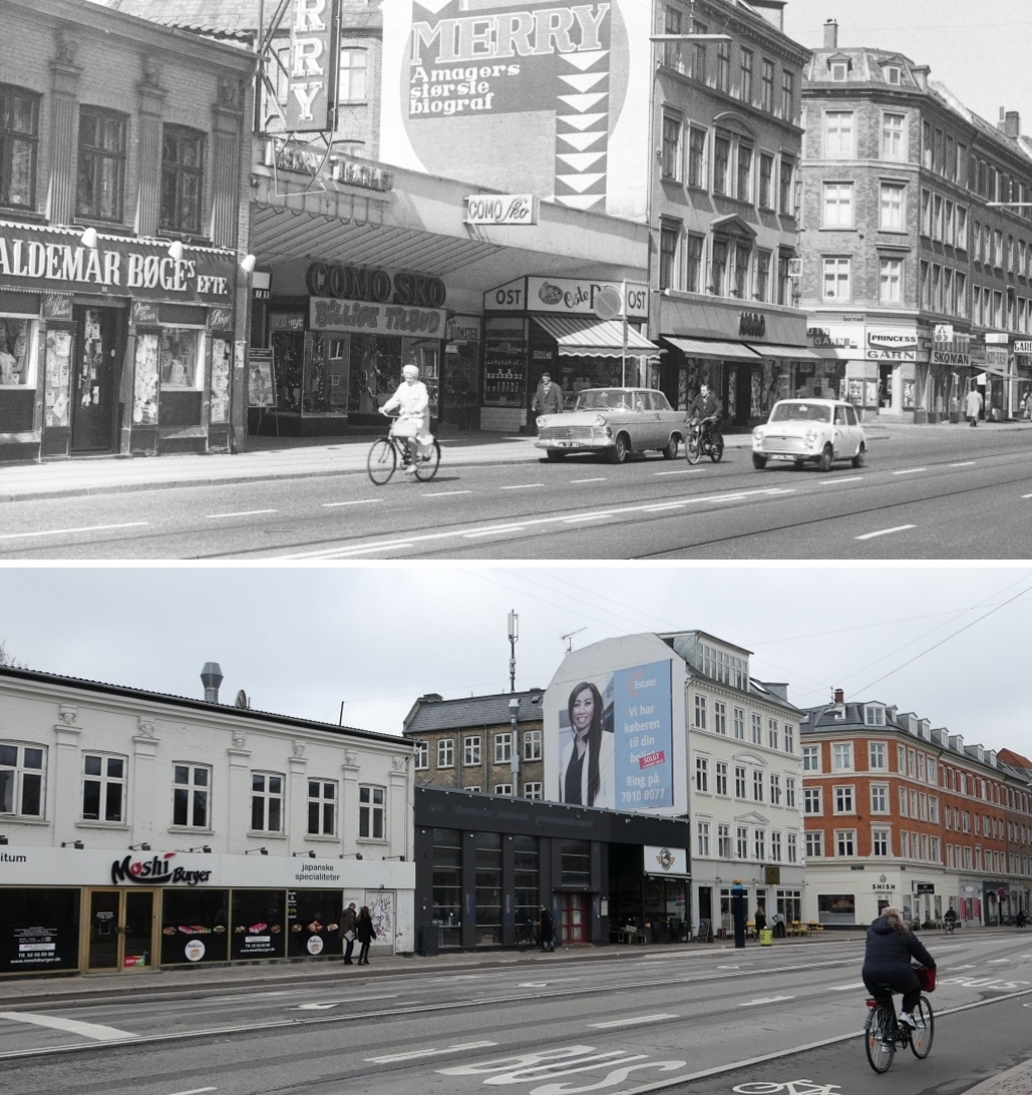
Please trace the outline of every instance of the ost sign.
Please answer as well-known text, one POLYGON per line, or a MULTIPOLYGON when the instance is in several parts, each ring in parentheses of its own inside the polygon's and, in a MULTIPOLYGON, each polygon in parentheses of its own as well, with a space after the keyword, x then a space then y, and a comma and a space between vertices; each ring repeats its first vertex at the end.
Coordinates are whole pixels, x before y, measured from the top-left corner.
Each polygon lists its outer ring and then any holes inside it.
POLYGON ((335 129, 337 75, 339 63, 339 0, 292 0, 292 17, 290 25, 290 45, 288 61, 288 93, 284 113, 285 128, 289 132, 329 131, 335 129))
POLYGON ((484 294, 484 312, 509 311, 521 311, 583 315, 595 317, 599 297, 608 290, 614 291, 622 297, 626 291, 626 313, 628 319, 647 319, 648 310, 648 288, 644 283, 630 282, 625 283, 553 278, 528 277, 506 284, 484 294))

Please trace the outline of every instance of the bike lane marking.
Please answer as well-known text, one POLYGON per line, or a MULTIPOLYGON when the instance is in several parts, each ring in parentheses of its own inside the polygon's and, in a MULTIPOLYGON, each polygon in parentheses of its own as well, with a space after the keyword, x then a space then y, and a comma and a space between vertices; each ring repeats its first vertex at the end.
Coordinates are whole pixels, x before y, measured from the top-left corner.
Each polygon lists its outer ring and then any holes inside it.
POLYGON ((916 528, 915 525, 910 524, 877 531, 855 537, 856 540, 870 540, 879 537, 906 531, 916 528))
POLYGON ((31 1013, 7 1012, 0 1012, 0 1019, 46 1027, 76 1034, 99 1041, 110 1041, 137 1038, 136 1034, 103 1025, 84 1022, 76 1020, 31 1013))
POLYGON ((368 1063, 384 1064, 411 1060, 453 1052, 493 1047, 499 1044, 490 1040, 470 1043, 458 1044, 439 1049, 433 1048, 363 1059, 368 1063))
POLYGON ((847 991, 865 988, 863 981, 855 983, 831 987, 826 991, 847 991))

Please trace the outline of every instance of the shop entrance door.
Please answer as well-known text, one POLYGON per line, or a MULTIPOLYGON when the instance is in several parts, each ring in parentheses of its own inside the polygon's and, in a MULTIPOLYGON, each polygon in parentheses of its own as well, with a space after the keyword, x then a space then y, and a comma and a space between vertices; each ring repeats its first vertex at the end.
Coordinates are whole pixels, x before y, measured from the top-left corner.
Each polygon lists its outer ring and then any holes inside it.
POLYGON ((587 942, 586 921, 586 897, 582 894, 563 894, 562 898, 561 917, 561 941, 563 945, 580 944, 587 942))
POLYGON ((76 353, 72 375, 71 408, 71 453, 101 453, 114 451, 120 353, 121 314, 118 309, 75 305, 73 315, 76 326, 76 353))
POLYGON ((90 894, 90 908, 88 954, 88 970, 92 972, 150 968, 153 964, 154 946, 154 890, 93 890, 90 894))

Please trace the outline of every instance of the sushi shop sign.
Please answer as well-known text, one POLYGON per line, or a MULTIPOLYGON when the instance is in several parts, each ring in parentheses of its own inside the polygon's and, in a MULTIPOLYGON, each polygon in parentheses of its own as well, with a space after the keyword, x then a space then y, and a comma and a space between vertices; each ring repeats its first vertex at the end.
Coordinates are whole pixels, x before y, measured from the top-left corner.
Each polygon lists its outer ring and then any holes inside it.
POLYGON ((128 881, 149 886, 162 885, 183 885, 192 886, 210 881, 212 873, 210 869, 201 870, 191 869, 172 862, 176 856, 176 852, 168 852, 148 858, 136 858, 129 856, 114 861, 111 866, 111 880, 113 885, 128 881))

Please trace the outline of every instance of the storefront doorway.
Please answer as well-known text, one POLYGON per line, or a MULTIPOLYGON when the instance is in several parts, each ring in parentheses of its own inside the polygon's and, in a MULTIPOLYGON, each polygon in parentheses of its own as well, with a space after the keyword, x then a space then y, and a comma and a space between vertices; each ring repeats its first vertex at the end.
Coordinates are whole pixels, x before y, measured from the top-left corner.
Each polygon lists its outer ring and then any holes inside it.
POLYGON ((88 971, 93 972, 151 968, 154 964, 155 890, 91 890, 89 897, 88 948, 88 971))
POLYGON ((586 897, 582 894, 563 894, 561 909, 561 941, 563 945, 582 944, 587 942, 586 928, 587 924, 586 905, 586 897))
POLYGON ((73 321, 75 325, 76 351, 75 363, 72 373, 71 410, 71 454, 112 452, 115 448, 116 417, 119 368, 121 357, 121 318, 119 309, 76 305, 73 309, 73 321))

